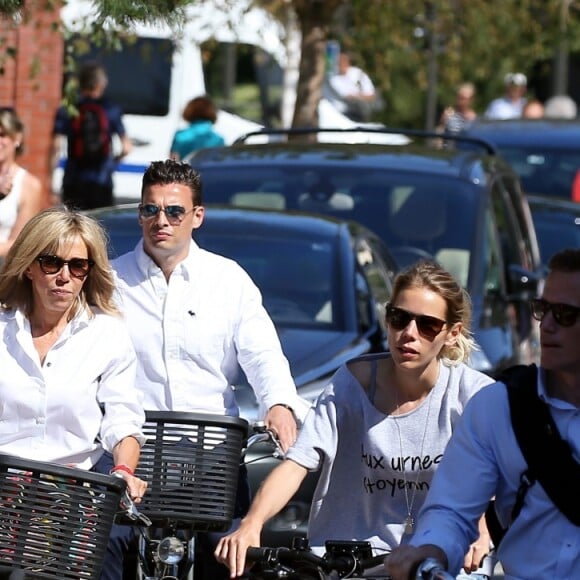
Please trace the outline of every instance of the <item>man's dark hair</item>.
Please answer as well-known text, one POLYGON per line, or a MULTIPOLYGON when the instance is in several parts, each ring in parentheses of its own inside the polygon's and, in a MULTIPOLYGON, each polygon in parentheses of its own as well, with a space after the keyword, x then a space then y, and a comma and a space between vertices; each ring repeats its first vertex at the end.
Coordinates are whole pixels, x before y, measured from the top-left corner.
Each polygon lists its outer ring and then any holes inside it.
POLYGON ((580 272, 580 249, 569 248, 561 250, 552 256, 552 257, 549 261, 548 266, 550 271, 569 272, 580 272))
POLYGON ((93 91, 99 87, 107 84, 107 76, 103 66, 96 62, 87 62, 80 69, 78 76, 79 89, 82 91, 93 91))
POLYGON ((175 183, 184 185, 190 188, 194 205, 202 205, 202 184, 200 174, 188 163, 168 159, 164 161, 156 161, 151 163, 143 175, 141 195, 143 198, 143 193, 147 187, 155 185, 167 185, 175 183))

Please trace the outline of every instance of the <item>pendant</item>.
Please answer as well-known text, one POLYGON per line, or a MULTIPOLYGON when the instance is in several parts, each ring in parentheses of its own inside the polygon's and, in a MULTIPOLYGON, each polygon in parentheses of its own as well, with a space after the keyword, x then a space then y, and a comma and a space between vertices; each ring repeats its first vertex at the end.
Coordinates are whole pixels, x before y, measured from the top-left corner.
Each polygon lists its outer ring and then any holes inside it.
POLYGON ((405 519, 404 524, 404 534, 409 535, 413 534, 414 521, 413 517, 409 514, 405 519))

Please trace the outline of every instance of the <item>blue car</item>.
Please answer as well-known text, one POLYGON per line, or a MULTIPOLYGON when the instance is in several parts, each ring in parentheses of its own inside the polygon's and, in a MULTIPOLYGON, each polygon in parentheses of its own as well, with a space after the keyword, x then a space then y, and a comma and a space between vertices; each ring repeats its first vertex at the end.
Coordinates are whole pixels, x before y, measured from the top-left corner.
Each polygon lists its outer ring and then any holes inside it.
MULTIPOLYGON (((415 131, 393 129, 369 131, 369 143, 314 142, 316 135, 305 130, 297 131, 287 139, 284 131, 258 133, 229 147, 202 150, 195 153, 189 162, 203 175, 205 205, 226 204, 236 207, 269 207, 290 212, 301 210, 358 222, 373 231, 381 238, 402 268, 422 258, 433 258, 453 274, 471 296, 474 313, 472 327, 481 349, 472 355, 471 366, 493 375, 512 365, 539 361, 539 338, 537 324, 531 314, 529 299, 536 296, 543 276, 536 236, 527 201, 516 174, 487 142, 460 139, 471 147, 465 150, 452 140, 415 131), (384 132, 387 138, 405 136, 394 144, 377 144, 377 134, 384 132), (266 138, 277 139, 264 144, 266 138)), ((358 127, 356 137, 360 141, 365 131, 358 127)))

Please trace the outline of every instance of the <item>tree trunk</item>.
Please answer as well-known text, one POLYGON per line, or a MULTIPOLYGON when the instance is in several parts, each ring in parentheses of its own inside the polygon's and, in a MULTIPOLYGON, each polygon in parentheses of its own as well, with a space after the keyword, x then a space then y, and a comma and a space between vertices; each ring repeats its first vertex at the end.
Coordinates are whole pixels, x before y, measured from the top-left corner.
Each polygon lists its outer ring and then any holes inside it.
POLYGON ((292 128, 318 127, 318 107, 321 96, 325 73, 325 56, 328 27, 332 17, 338 7, 342 4, 342 0, 294 0, 293 4, 297 15, 302 35, 301 56, 297 89, 295 110, 292 124, 292 128))

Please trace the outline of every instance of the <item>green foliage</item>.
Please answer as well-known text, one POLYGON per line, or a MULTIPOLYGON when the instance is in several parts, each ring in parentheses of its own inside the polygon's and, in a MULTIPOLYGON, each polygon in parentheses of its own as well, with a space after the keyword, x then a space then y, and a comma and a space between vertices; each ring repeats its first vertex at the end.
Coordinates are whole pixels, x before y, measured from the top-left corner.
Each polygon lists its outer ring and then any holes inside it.
POLYGON ((387 104, 382 120, 391 124, 422 126, 424 121, 430 34, 435 34, 438 75, 437 99, 442 107, 454 101, 455 86, 464 81, 471 81, 477 86, 477 107, 481 112, 491 99, 503 93, 503 76, 509 71, 521 71, 530 76, 536 63, 552 59, 560 41, 566 40, 571 50, 580 49, 580 23, 577 17, 576 2, 570 2, 569 11, 562 13, 563 0, 402 0, 351 0, 349 27, 342 40, 358 53, 361 61, 382 92, 387 104))
POLYGON ((0 14, 10 16, 14 16, 22 10, 24 6, 24 0, 0 0, 0 14))

